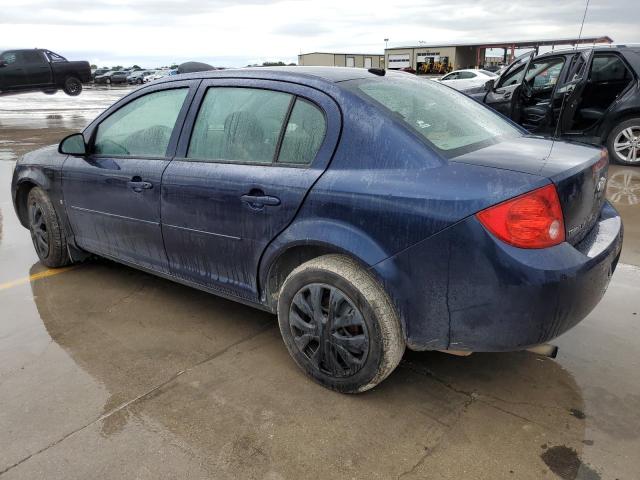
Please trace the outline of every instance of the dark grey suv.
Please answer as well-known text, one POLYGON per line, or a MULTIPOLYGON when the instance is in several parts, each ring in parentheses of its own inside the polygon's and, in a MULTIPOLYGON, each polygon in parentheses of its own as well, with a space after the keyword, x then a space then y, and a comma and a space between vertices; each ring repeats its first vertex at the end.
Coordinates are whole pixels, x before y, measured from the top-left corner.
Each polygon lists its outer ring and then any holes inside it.
POLYGON ((612 160, 625 165, 640 165, 640 47, 622 46, 618 45, 550 52, 537 56, 530 54, 519 58, 506 69, 498 79, 487 82, 484 91, 471 95, 517 122, 531 132, 556 136, 596 145, 606 145, 612 160))

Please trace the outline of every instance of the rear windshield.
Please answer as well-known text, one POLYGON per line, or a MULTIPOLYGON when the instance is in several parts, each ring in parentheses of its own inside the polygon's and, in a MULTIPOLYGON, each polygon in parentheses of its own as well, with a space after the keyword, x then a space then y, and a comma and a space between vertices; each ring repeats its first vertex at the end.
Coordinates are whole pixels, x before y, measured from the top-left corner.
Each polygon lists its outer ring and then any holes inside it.
POLYGON ((374 79, 358 80, 342 83, 359 95, 372 100, 394 114, 401 121, 423 137, 429 144, 446 157, 451 158, 522 134, 518 128, 488 108, 450 88, 436 82, 407 75, 398 74, 374 79))

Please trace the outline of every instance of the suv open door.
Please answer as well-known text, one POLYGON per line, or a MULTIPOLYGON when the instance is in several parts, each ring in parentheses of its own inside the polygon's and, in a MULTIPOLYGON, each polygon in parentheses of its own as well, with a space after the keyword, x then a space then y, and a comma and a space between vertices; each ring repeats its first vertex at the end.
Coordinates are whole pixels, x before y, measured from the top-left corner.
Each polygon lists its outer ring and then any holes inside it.
POLYGON ((571 65, 564 84, 557 89, 554 96, 554 117, 557 121, 554 136, 558 136, 567 133, 571 130, 573 124, 577 109, 581 103, 583 93, 588 81, 593 57, 593 50, 589 49, 578 53, 573 57, 571 65))
POLYGON ((515 59, 491 87, 485 96, 484 103, 490 106, 497 111, 517 122, 520 120, 520 104, 519 99, 522 81, 532 59, 534 55, 533 51, 515 59))

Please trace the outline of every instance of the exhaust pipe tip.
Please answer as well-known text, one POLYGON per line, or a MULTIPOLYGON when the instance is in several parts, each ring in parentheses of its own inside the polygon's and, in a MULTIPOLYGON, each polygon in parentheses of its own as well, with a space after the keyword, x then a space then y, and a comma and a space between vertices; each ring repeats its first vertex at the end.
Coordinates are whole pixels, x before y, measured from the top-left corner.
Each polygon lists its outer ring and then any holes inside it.
POLYGON ((544 356, 551 358, 556 358, 558 351, 558 347, 554 345, 546 344, 539 344, 526 349, 526 351, 539 355, 544 356))

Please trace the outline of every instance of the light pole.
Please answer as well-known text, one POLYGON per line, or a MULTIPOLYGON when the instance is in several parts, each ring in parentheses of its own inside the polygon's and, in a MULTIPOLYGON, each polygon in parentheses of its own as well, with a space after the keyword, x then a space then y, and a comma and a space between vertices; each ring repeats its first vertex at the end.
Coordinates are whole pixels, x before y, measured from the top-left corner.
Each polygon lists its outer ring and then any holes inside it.
POLYGON ((385 50, 387 49, 388 45, 388 43, 389 39, 387 38, 384 39, 385 45, 385 50))

